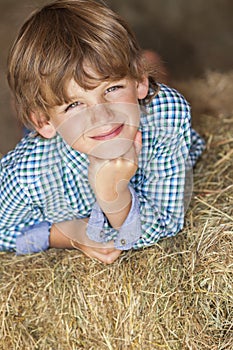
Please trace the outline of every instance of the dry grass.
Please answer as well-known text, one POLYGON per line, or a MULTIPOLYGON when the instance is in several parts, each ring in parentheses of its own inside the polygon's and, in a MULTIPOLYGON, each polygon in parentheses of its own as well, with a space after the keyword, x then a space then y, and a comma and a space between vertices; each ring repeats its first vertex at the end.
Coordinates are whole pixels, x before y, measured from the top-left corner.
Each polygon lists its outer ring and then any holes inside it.
POLYGON ((0 270, 0 349, 5 350, 76 350, 80 349, 95 350, 153 349, 157 350, 229 350, 233 348, 233 212, 232 208, 233 198, 233 130, 232 126, 233 120, 232 106, 223 91, 233 92, 231 74, 226 75, 210 73, 203 79, 180 84, 181 89, 189 96, 193 91, 195 124, 207 141, 207 150, 195 169, 194 178, 194 196, 187 214, 185 229, 175 238, 164 240, 157 245, 148 249, 136 252, 126 252, 112 266, 105 266, 96 261, 88 260, 77 251, 59 251, 53 250, 33 256, 18 257, 8 253, 0 254, 1 265, 0 270), (225 87, 221 92, 219 86, 225 87))

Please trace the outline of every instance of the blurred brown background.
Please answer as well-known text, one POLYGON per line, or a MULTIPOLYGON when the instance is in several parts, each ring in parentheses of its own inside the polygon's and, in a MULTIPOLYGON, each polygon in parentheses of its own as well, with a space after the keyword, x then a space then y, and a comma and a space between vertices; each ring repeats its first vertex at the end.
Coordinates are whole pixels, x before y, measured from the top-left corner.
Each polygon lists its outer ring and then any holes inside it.
MULTIPOLYGON (((170 73, 174 86, 176 81, 202 76, 206 71, 211 70, 225 72, 232 70, 233 54, 233 0, 227 0, 142 0, 107 0, 106 2, 126 19, 134 30, 142 47, 146 49, 153 49, 160 53, 170 73)), ((8 50, 13 41, 18 29, 27 15, 36 7, 48 2, 44 0, 0 0, 0 118, 1 122, 0 135, 0 152, 4 154, 15 146, 16 142, 20 139, 22 132, 17 122, 11 107, 9 90, 6 81, 6 62, 8 50)))

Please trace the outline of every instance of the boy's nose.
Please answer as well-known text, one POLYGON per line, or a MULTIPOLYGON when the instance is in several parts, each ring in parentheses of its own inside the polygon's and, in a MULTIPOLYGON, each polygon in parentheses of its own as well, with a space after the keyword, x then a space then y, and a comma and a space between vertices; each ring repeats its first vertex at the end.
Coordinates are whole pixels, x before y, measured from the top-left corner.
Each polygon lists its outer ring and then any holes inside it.
POLYGON ((91 122, 94 123, 103 122, 101 123, 108 122, 114 119, 114 113, 112 109, 111 110, 111 105, 108 103, 102 103, 91 107, 91 122))

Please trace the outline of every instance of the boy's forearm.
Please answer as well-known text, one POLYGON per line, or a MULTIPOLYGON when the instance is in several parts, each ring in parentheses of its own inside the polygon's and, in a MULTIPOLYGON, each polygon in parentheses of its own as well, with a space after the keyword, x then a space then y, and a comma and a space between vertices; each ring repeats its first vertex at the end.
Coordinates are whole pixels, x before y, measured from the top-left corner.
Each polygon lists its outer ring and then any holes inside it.
POLYGON ((71 221, 63 222, 57 224, 53 224, 50 230, 50 234, 49 243, 51 248, 57 248, 70 249, 74 248, 72 236, 73 238, 75 235, 75 241, 78 240, 78 237, 82 238, 86 233, 86 232, 88 221, 87 217, 86 219, 82 219, 76 220, 75 228, 75 232, 72 232, 73 230, 70 225, 71 221))
POLYGON ((51 228, 50 233, 49 242, 50 248, 67 249, 72 249, 72 242, 70 238, 69 238, 60 231, 57 226, 53 224, 51 228))
POLYGON ((117 194, 117 198, 114 200, 105 200, 97 196, 97 200, 100 207, 104 213, 112 227, 116 229, 119 229, 122 225, 127 217, 130 211, 132 201, 131 200, 131 195, 130 191, 127 186, 122 192, 118 192, 117 194))
MULTIPOLYGON (((49 241, 50 247, 57 248, 65 248, 70 249, 74 247, 73 242, 78 242, 78 244, 82 244, 86 245, 90 244, 95 246, 96 244, 92 241, 87 238, 87 230, 89 218, 83 219, 77 219, 72 221, 62 222, 52 225, 50 232, 50 236, 49 241)), ((132 202, 131 193, 127 185, 120 188, 116 199, 111 201, 112 198, 110 197, 106 200, 97 196, 97 201, 103 213, 104 213, 112 227, 117 230, 121 228, 127 217, 130 211, 132 202)))
POLYGON ((66 231, 66 227, 69 231, 69 226, 71 222, 63 222, 62 225, 58 224, 52 225, 50 233, 50 247, 53 248, 73 249, 75 248, 83 252, 87 256, 98 260, 106 264, 110 264, 114 262, 118 258, 121 253, 121 250, 115 249, 112 242, 104 243, 105 244, 100 243, 90 240, 86 234, 86 230, 88 219, 81 219, 74 221, 76 229, 76 239, 72 239, 71 232, 66 231))
POLYGON ((137 165, 135 160, 133 160, 130 158, 119 158, 108 161, 91 158, 89 169, 89 181, 95 193, 96 199, 101 209, 109 221, 113 228, 118 229, 122 226, 130 211, 131 205, 131 193, 128 186, 131 179, 137 169, 137 165))

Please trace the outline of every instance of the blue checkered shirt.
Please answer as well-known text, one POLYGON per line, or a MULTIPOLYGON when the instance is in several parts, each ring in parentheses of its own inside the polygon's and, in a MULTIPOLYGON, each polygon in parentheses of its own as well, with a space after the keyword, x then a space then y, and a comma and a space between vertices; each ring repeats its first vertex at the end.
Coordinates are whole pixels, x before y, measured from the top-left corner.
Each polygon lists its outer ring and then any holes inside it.
MULTIPOLYGON (((190 126, 190 109, 188 104, 182 96, 175 90, 161 84, 159 92, 148 105, 142 106, 140 128, 142 135, 142 150, 139 157, 138 170, 131 180, 129 186, 132 197, 132 204, 130 212, 122 227, 117 231, 110 227, 106 218, 99 207, 88 181, 88 157, 74 150, 64 142, 58 134, 52 139, 44 139, 33 133, 23 138, 16 148, 1 159, 0 168, 0 250, 17 250, 17 239, 19 245, 24 246, 23 238, 26 233, 30 235, 35 242, 49 239, 41 238, 44 234, 47 238, 52 224, 64 221, 90 217, 87 232, 91 239, 101 242, 114 240, 116 248, 126 250, 131 248, 136 249, 152 245, 162 238, 176 235, 183 227, 184 219, 187 175, 204 149, 204 142, 196 132, 190 126)), ((39 242, 38 246, 43 250, 47 249, 49 243, 39 242)))

